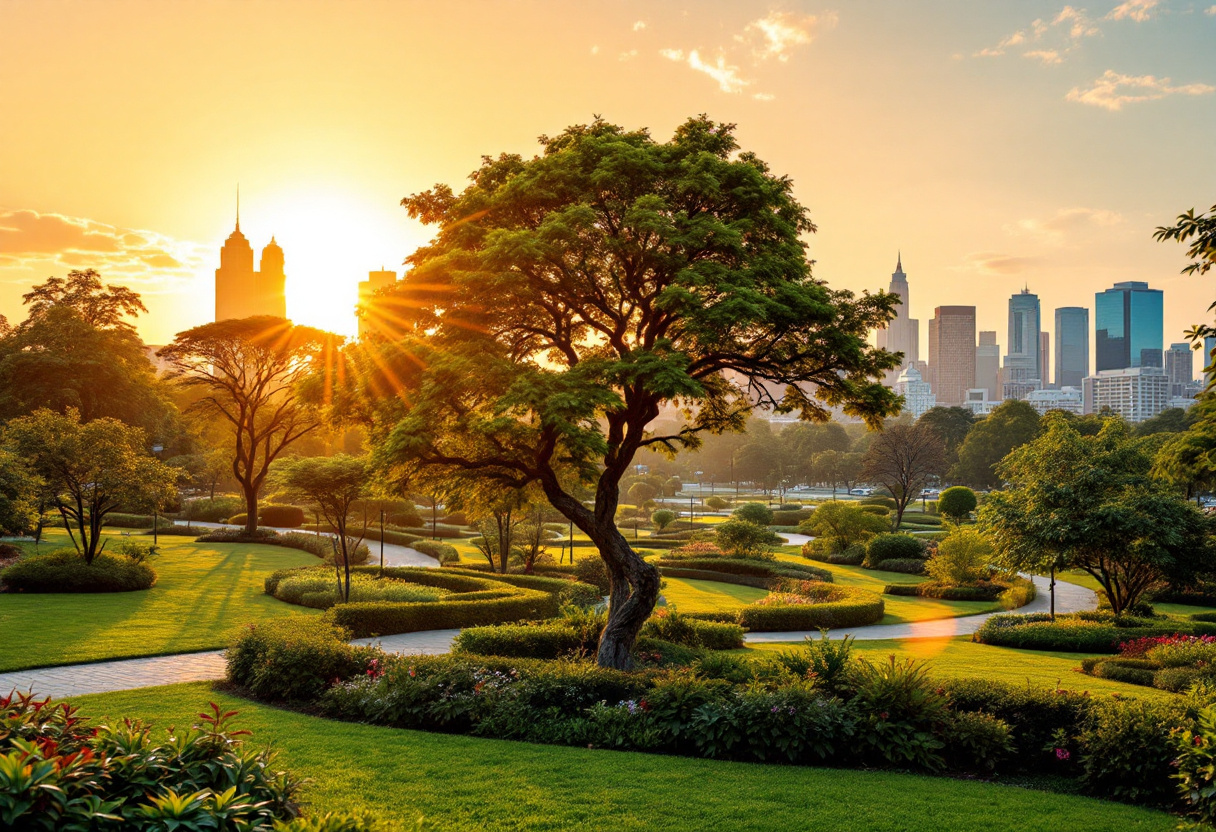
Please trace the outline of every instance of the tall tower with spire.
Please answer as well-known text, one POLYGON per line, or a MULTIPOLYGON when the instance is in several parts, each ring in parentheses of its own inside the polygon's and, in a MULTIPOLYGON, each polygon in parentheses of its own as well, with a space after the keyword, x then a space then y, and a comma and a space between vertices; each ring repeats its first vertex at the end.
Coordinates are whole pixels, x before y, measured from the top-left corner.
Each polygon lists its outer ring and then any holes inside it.
POLYGON ((284 256, 282 248, 273 239, 262 251, 261 271, 255 271, 253 249, 239 227, 239 192, 238 188, 235 227, 220 250, 220 266, 215 272, 215 321, 261 315, 286 318, 284 256))
POLYGON ((894 352, 902 352, 904 356, 901 368, 891 372, 892 377, 897 378, 901 369, 910 366, 919 360, 919 321, 909 317, 910 294, 907 276, 902 267, 902 253, 898 251, 896 269, 892 274, 888 292, 900 296, 900 302, 896 309, 896 316, 885 329, 877 330, 877 342, 879 347, 894 352))

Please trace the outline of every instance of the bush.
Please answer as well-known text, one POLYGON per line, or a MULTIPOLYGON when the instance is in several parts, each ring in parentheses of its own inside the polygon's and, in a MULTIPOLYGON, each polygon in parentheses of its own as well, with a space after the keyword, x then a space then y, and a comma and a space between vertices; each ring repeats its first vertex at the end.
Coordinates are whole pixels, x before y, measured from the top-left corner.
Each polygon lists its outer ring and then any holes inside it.
MULTIPOLYGON (((315 567, 310 569, 300 570, 278 582, 274 596, 284 602, 322 609, 328 609, 338 602, 337 579, 335 573, 329 567, 315 567)), ((449 591, 436 587, 425 586, 390 578, 380 579, 364 573, 352 574, 349 602, 384 601, 400 603, 434 602, 447 595, 449 591)))
POLYGON ((51 552, 26 556, 0 572, 0 579, 11 592, 44 593, 101 593, 145 590, 154 585, 157 579, 155 571, 146 564, 121 555, 101 554, 95 556, 91 564, 86 564, 82 556, 73 549, 60 549, 51 552))
POLYGON ((444 523, 451 526, 468 526, 469 522, 465 512, 459 511, 454 511, 446 514, 443 518, 444 523))
POLYGON ((860 507, 862 511, 868 514, 883 518, 887 518, 892 511, 884 506, 869 505, 865 505, 860 507))
POLYGON ((664 574, 680 577, 673 570, 688 570, 709 573, 716 573, 714 577, 704 579, 755 586, 760 584, 732 580, 737 576, 755 577, 770 580, 785 578, 820 581, 829 584, 832 580, 831 572, 815 567, 781 561, 762 561, 749 559, 720 557, 688 558, 675 559, 664 557, 656 562, 664 574))
POLYGON ((985 581, 970 585, 960 586, 932 581, 915 584, 890 584, 883 589, 885 594, 901 596, 913 596, 955 601, 994 601, 1009 588, 1009 584, 985 581))
POLYGON ((864 565, 870 568, 875 568, 879 562, 888 560, 919 559, 923 560, 925 556, 925 547, 921 542, 911 535, 898 533, 885 533, 877 535, 869 541, 864 565))
POLYGON ((262 832, 316 829, 373 830, 370 820, 357 827, 333 816, 313 817, 314 824, 292 818, 298 813, 295 798, 300 782, 275 768, 275 757, 268 751, 246 747, 232 728, 233 713, 223 713, 214 703, 188 731, 168 730, 162 738, 142 722, 126 720, 92 728, 73 706, 21 693, 0 698, 0 723, 7 727, 0 739, 0 822, 12 830, 235 829, 262 832), (332 820, 342 826, 315 824, 332 820))
POLYGON ((956 523, 961 523, 969 517, 971 512, 975 510, 978 504, 978 500, 974 491, 964 486, 953 486, 942 491, 937 502, 936 512, 956 523))
POLYGON ((421 526, 398 526, 399 531, 422 538, 455 539, 469 537, 472 533, 466 528, 439 523, 433 528, 429 523, 425 523, 421 526))
POLYGON ((773 520, 770 525, 776 527, 796 527, 801 523, 809 519, 813 515, 813 510, 808 508, 800 508, 796 510, 784 510, 778 509, 773 512, 773 520))
POLYGON ((747 502, 736 507, 732 513, 732 518, 760 526, 767 526, 773 523, 774 517, 772 510, 762 503, 754 502, 747 502))
POLYGON ((1190 814, 1201 823, 1210 826, 1216 824, 1216 709, 1210 706, 1199 710, 1195 726, 1182 730, 1173 736, 1179 790, 1190 814))
POLYGON ((817 538, 803 544, 802 551, 803 557, 821 562, 843 565, 859 566, 863 564, 867 553, 867 547, 861 543, 855 544, 840 553, 832 549, 833 541, 826 538, 817 538))
POLYGON ((574 574, 577 580, 596 587, 602 596, 610 593, 610 581, 606 566, 603 560, 597 553, 593 555, 579 559, 574 565, 574 574))
POLYGON ((453 642, 453 653, 459 653, 520 658, 555 659, 561 656, 594 654, 598 644, 598 631, 588 643, 581 633, 564 620, 559 620, 523 624, 474 627, 463 629, 453 642))
POLYGON ((729 501, 721 497, 716 496, 712 496, 703 501, 706 507, 715 511, 721 511, 729 507, 729 501))
POLYGON ((245 512, 239 512, 227 518, 224 522, 230 525, 243 526, 246 524, 249 515, 245 512))
POLYGON ((878 571, 895 572, 916 575, 921 575, 925 574, 925 568, 926 560, 919 558, 901 558, 897 559, 889 559, 878 562, 873 568, 878 571))
MULTIPOLYGON (((289 532, 279 533, 269 529, 258 529, 252 534, 247 534, 244 529, 216 529, 196 538, 200 542, 225 543, 253 543, 291 548, 307 552, 325 560, 332 562, 334 558, 334 545, 330 537, 302 532, 289 532)), ((370 556, 370 548, 364 542, 356 548, 351 560, 352 565, 366 563, 370 556)))
POLYGON ((739 611, 738 622, 751 631, 790 631, 861 626, 875 623, 883 618, 884 606, 882 598, 874 593, 859 589, 828 584, 820 584, 831 589, 832 594, 823 596, 825 600, 802 603, 792 600, 802 596, 786 593, 789 597, 778 597, 774 602, 749 605, 739 611))
POLYGON ((184 519, 202 522, 222 522, 227 518, 245 509, 244 499, 237 497, 217 497, 213 499, 206 498, 189 500, 184 502, 180 516, 184 519))
POLYGON ((737 624, 699 620, 679 614, 674 608, 659 608, 643 626, 641 635, 684 646, 714 650, 728 650, 742 648, 744 644, 744 629, 737 624))
POLYGON ((823 539, 821 546, 826 546, 826 551, 840 553, 848 551, 852 546, 866 543, 877 534, 889 532, 889 523, 883 518, 866 512, 862 506, 843 501, 828 501, 817 507, 810 519, 800 525, 800 531, 823 539))
POLYGON ((651 520, 656 530, 661 531, 674 522, 677 518, 676 512, 669 509, 660 509, 652 513, 651 520))
POLYGON ((1102 617, 1094 613, 1089 620, 1078 615, 1058 615, 1053 624, 1045 613, 1028 615, 1006 614, 990 616, 973 636, 975 642, 1015 648, 1065 652, 1116 653, 1120 644, 1137 639, 1178 633, 1199 635, 1216 634, 1216 625, 1196 622, 1165 621, 1144 624, 1139 618, 1120 626, 1110 616, 1102 617))
POLYGON ((891 511, 897 510, 897 503, 894 498, 887 496, 872 496, 863 498, 857 501, 859 505, 866 506, 878 506, 886 508, 891 511))
POLYGON ((763 526, 744 520, 732 519, 715 526, 715 541, 725 554, 735 557, 769 559, 774 559, 770 548, 783 544, 782 539, 763 526))
POLYGON ((272 527, 295 528, 302 526, 305 520, 305 514, 303 508, 292 505, 282 505, 268 504, 259 507, 259 524, 272 527))
POLYGON ((322 618, 294 617, 246 625, 225 653, 228 681, 245 689, 257 698, 272 701, 312 701, 333 684, 365 672, 378 651, 349 645, 350 632, 322 618))
POLYGON ((1176 792, 1172 777, 1172 764, 1177 752, 1171 733, 1174 728, 1190 724, 1180 705, 1141 701, 1114 702, 1099 700, 1090 711, 1089 718, 1084 721, 1076 741, 1083 756, 1081 781, 1087 792, 1129 802, 1159 805, 1168 804, 1176 792))
POLYGON ((939 543, 936 553, 926 562, 926 572, 939 583, 957 585, 974 584, 989 578, 993 571, 990 564, 993 556, 992 548, 978 531, 969 528, 956 530, 939 543))
POLYGON ((458 550, 450 544, 432 540, 416 540, 411 545, 416 551, 435 558, 441 565, 457 564, 461 561, 458 550))
MULTIPOLYGON (((155 519, 153 515, 134 514, 113 512, 104 516, 103 527, 135 529, 151 529, 155 519)), ((162 514, 160 521, 164 524, 171 524, 172 521, 166 521, 162 514)))

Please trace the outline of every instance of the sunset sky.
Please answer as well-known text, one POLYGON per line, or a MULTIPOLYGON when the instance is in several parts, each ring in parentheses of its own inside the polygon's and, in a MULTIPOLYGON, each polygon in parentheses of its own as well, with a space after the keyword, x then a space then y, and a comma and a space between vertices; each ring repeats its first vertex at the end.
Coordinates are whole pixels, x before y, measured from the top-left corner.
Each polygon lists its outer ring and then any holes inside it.
POLYGON ((1042 297, 1045 330, 1057 305, 1093 306, 1093 294, 1119 280, 1144 280, 1165 291, 1166 343, 1206 316, 1212 278, 1182 277, 1183 247, 1153 242, 1151 232, 1183 210, 1216 203, 1216 5, 1175 0, 1133 0, 1071 7, 1058 2, 638 3, 510 2, 76 2, 5 0, 0 5, 0 313, 21 320, 21 294, 37 281, 89 266, 142 292, 151 312, 139 324, 150 344, 211 318, 218 248, 233 226, 235 189, 241 185, 241 226, 258 253, 274 234, 286 253, 289 314, 298 321, 352 334, 356 283, 371 269, 392 268, 430 235, 397 205, 402 197, 443 181, 459 188, 484 154, 536 152, 535 138, 596 115, 665 139, 682 119, 699 112, 737 124, 741 143, 791 179, 820 229, 809 241, 819 277, 855 291, 885 288, 900 249, 923 334, 934 305, 976 304, 981 329, 996 329, 1004 352, 1007 297, 1025 285, 1042 297))

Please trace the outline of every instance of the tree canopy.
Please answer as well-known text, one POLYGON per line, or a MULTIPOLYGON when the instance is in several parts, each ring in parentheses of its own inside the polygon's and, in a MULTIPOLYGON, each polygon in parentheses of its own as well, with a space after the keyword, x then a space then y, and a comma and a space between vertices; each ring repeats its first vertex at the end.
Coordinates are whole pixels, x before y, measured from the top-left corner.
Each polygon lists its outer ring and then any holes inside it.
POLYGON ((203 393, 192 408, 229 426, 231 472, 246 500, 247 532, 256 530, 258 495, 272 463, 286 448, 322 424, 316 409, 307 405, 308 396, 324 401, 333 384, 340 337, 269 315, 209 323, 177 334, 173 342, 157 353, 173 366, 172 378, 203 393))
POLYGON ((833 407, 876 424, 896 409, 897 397, 877 380, 897 359, 867 344, 868 331, 890 320, 896 297, 884 294, 856 296, 813 279, 802 235, 815 230, 804 208, 793 198, 790 179, 774 175, 756 155, 740 150, 732 126, 701 117, 687 120, 667 143, 599 120, 540 140, 544 152, 531 160, 509 154, 485 159, 462 194, 443 184, 402 201, 412 217, 439 228, 435 241, 410 255, 408 273, 397 288, 398 330, 366 339, 356 355, 364 394, 348 399, 355 411, 363 400, 378 403, 367 413, 382 465, 400 480, 429 481, 437 492, 456 479, 477 476, 510 488, 538 482, 550 503, 593 539, 606 563, 612 585, 609 621, 600 640, 600 664, 629 667, 632 643, 658 597, 658 572, 634 553, 614 524, 621 479, 640 450, 696 448, 703 434, 738 430, 757 404, 824 422, 833 407), (563 480, 563 472, 596 488, 593 508, 574 498, 563 480), (670 431, 652 431, 652 422, 669 403, 685 420, 670 431))
POLYGON ((980 488, 992 488, 1000 485, 1000 479, 996 467, 1000 461, 1014 449, 1033 439, 1039 428, 1040 417, 1031 405, 1023 401, 1009 400, 994 408, 988 416, 976 424, 958 449, 958 460, 948 474, 952 480, 980 488))
MULTIPOLYGON (((1216 263, 1216 204, 1208 212, 1197 214, 1193 208, 1178 216, 1173 226, 1157 227, 1153 237, 1159 241, 1173 240, 1180 243, 1188 243, 1187 257, 1193 260, 1181 270, 1183 274, 1206 274, 1216 263)), ((1216 335, 1216 327, 1211 324, 1197 324, 1185 333, 1196 349, 1202 348, 1205 338, 1216 335)), ((1216 355, 1205 355, 1205 371, 1212 379, 1207 386, 1210 391, 1216 381, 1211 374, 1216 368, 1216 355)), ((1207 308, 1209 313, 1216 309, 1216 301, 1207 308)))
POLYGON ((945 448, 936 431, 928 425, 918 423, 913 425, 896 424, 885 429, 871 444, 864 457, 861 476, 867 481, 882 484, 896 502, 896 514, 893 529, 899 531, 907 505, 918 497, 933 477, 943 474, 945 470, 945 448))

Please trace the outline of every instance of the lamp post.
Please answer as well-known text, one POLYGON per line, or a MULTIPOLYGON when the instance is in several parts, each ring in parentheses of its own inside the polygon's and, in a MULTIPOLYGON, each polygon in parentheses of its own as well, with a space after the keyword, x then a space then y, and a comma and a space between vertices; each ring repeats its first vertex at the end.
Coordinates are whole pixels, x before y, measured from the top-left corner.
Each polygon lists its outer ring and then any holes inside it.
MULTIPOLYGON (((158 546, 159 504, 154 502, 154 520, 153 529, 154 547, 158 546)), ((160 455, 164 448, 162 444, 158 443, 151 446, 151 450, 156 455, 159 461, 160 455)))
POLYGON ((384 560, 384 545, 385 547, 384 534, 385 512, 381 507, 380 512, 380 577, 383 578, 384 560))

